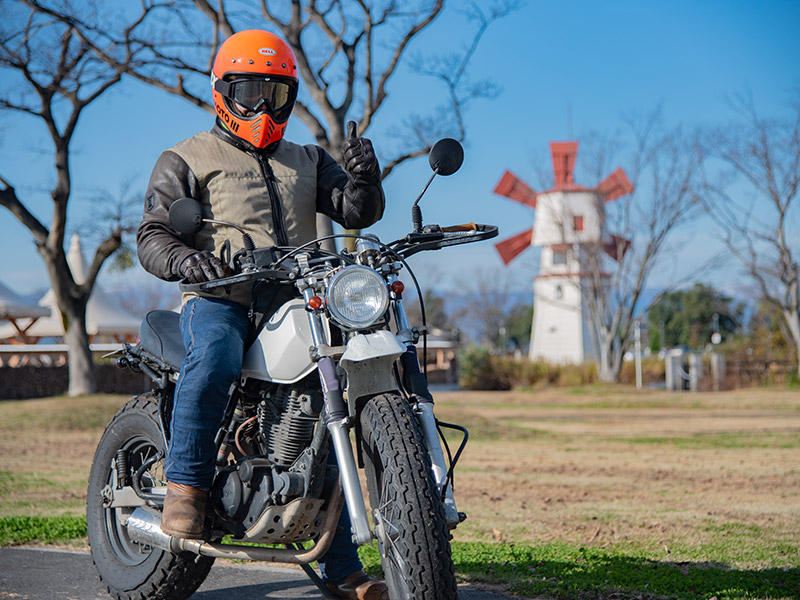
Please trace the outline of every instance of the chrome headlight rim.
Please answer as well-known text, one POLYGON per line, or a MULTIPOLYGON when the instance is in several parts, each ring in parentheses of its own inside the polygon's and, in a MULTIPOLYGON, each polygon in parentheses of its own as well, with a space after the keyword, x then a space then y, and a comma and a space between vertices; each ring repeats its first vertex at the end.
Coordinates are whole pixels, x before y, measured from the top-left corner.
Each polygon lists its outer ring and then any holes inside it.
MULTIPOLYGON (((326 291, 326 306, 331 317, 339 324, 348 329, 353 330, 366 329, 383 319, 389 305, 389 296, 387 284, 382 276, 369 267, 358 265, 350 265, 338 271, 333 275, 328 283, 326 291), (372 280, 370 289, 372 309, 364 312, 361 319, 354 318, 352 311, 348 311, 346 306, 339 304, 348 295, 344 293, 340 299, 337 293, 341 287, 348 284, 353 277, 365 277, 372 280)), ((367 307, 371 304, 360 302, 359 307, 367 307)))

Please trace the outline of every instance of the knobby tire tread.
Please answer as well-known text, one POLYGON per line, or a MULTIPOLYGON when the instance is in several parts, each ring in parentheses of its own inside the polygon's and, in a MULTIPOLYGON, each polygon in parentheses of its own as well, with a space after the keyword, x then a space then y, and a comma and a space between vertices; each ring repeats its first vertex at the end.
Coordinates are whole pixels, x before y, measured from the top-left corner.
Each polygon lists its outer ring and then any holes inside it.
MULTIPOLYGON (((365 438, 364 456, 367 461, 381 461, 382 486, 391 486, 395 503, 405 508, 401 514, 401 534, 404 557, 410 568, 404 576, 411 598, 422 600, 453 600, 457 598, 457 590, 448 532, 442 504, 439 500, 432 474, 430 459, 415 417, 407 403, 399 396, 384 393, 368 402, 360 416, 365 438), (373 447, 377 455, 373 457, 373 447)), ((367 469, 371 501, 374 509, 381 495, 370 472, 376 465, 367 469)))
MULTIPOLYGON (((110 595, 118 600, 186 600, 198 589, 207 576, 214 562, 214 558, 204 557, 188 552, 176 554, 157 549, 151 551, 161 553, 149 575, 135 589, 120 589, 103 576, 102 572, 106 567, 98 566, 98 560, 107 561, 108 557, 97 558, 95 552, 110 552, 101 539, 92 549, 90 537, 90 548, 93 562, 100 578, 110 595)), ((135 396, 119 409, 110 422, 98 446, 95 462, 103 444, 112 443, 116 446, 111 454, 115 454, 117 448, 126 441, 117 434, 120 420, 130 418, 149 419, 158 431, 159 419, 158 404, 152 394, 135 396)), ((108 473, 103 464, 93 465, 90 477, 90 488, 94 477, 103 477, 101 488, 105 483, 108 473)), ((157 437, 154 442, 159 448, 162 444, 161 437, 157 437)), ((88 514, 90 509, 87 504, 87 520, 98 516, 88 514)), ((143 426, 141 434, 146 433, 143 426)), ((117 568, 126 568, 120 564, 117 568)))

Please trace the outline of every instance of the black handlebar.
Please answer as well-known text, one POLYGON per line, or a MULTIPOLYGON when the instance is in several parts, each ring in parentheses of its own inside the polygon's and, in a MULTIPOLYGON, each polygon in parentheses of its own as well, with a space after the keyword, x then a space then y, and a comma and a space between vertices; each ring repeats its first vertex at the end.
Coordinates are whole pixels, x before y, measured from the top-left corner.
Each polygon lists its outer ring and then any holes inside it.
POLYGON ((411 233, 397 241, 390 243, 390 247, 405 259, 421 251, 436 250, 446 247, 486 240, 498 236, 498 226, 470 223, 470 224, 447 227, 440 227, 436 225, 426 226, 420 233, 411 233))
MULTIPOLYGON (((411 233, 384 246, 383 255, 390 257, 394 255, 405 259, 419 252, 490 239, 498 235, 498 226, 470 223, 469 224, 446 227, 435 225, 428 225, 419 232, 411 233)), ((292 248, 269 248, 267 249, 255 249, 254 254, 258 270, 244 273, 240 273, 227 277, 199 283, 180 283, 180 289, 185 292, 200 293, 222 288, 228 291, 232 285, 251 283, 257 280, 270 280, 276 283, 293 283, 300 274, 285 260, 294 253, 292 248), (280 251, 286 251, 282 258, 280 251)), ((338 255, 317 249, 314 243, 310 242, 307 251, 320 254, 319 259, 326 260, 336 257, 345 262, 354 263, 353 257, 346 255, 338 255)), ((326 237, 359 237, 346 234, 326 237)))

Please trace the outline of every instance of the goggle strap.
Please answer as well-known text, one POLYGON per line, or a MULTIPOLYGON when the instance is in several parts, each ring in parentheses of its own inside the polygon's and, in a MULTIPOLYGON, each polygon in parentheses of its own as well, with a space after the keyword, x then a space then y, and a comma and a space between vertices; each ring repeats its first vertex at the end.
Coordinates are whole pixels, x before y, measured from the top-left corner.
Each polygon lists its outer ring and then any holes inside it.
POLYGON ((230 97, 231 87, 231 83, 222 79, 217 79, 214 84, 214 89, 222 95, 226 97, 230 97))

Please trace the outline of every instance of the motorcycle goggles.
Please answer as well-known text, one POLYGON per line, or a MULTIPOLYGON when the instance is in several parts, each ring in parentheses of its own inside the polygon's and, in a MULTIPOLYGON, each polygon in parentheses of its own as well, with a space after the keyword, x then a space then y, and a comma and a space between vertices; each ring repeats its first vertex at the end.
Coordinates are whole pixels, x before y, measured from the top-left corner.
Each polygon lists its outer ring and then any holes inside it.
POLYGON ((229 81, 217 79, 214 84, 214 89, 230 101, 230 110, 242 118, 249 118, 265 112, 270 115, 275 123, 282 123, 287 121, 292 111, 297 96, 298 86, 297 80, 288 77, 284 78, 272 76, 252 76, 233 79, 229 81), (236 104, 256 114, 247 116, 237 109, 236 104))

